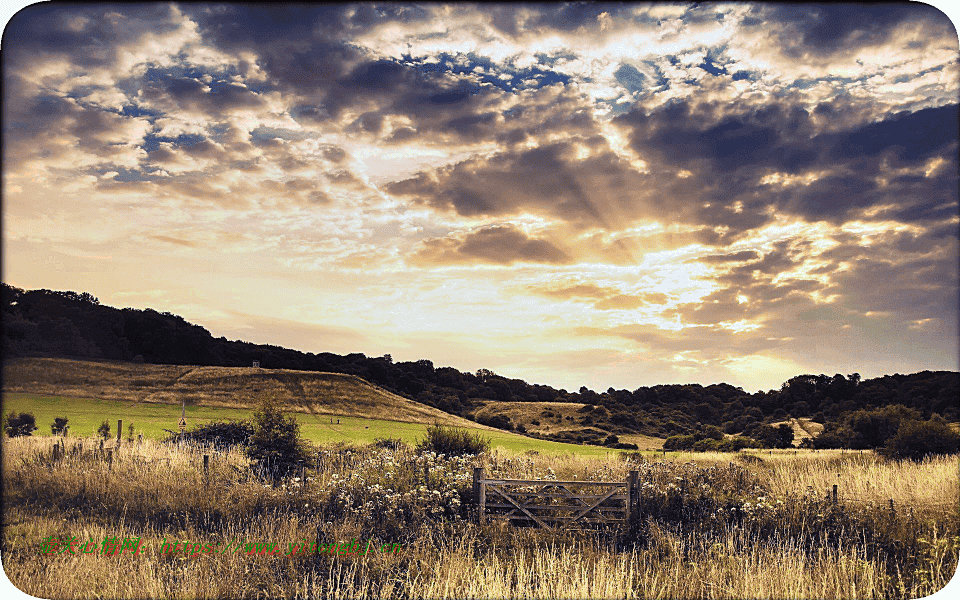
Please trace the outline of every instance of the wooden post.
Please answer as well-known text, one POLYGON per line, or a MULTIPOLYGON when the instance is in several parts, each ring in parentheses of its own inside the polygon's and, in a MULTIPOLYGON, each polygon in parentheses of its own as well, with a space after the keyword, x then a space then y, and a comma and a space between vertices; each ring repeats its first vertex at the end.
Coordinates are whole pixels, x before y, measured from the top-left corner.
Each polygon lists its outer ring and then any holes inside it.
POLYGON ((209 455, 204 453, 203 458, 203 466, 205 484, 208 480, 209 476, 209 455))
POLYGON ((108 470, 112 470, 113 456, 113 449, 108 449, 106 450, 107 454, 108 470))
POLYGON ((476 522, 481 523, 484 510, 484 500, 482 492, 483 467, 475 467, 473 475, 473 497, 476 508, 476 522))
POLYGON ((116 447, 119 448, 121 442, 122 432, 122 420, 118 420, 117 423, 118 423, 117 428, 117 438, 116 447))
POLYGON ((638 484, 639 472, 636 470, 630 470, 628 478, 628 495, 627 520, 628 525, 632 524, 634 516, 635 509, 639 502, 638 484))
POLYGON ((838 499, 838 486, 837 484, 833 484, 832 491, 832 500, 835 504, 836 503, 838 499))

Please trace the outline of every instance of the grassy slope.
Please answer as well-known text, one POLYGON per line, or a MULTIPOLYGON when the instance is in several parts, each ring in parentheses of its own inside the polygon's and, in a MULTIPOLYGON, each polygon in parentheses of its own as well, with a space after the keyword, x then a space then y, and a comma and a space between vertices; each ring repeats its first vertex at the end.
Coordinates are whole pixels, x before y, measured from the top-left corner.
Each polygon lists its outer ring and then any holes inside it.
POLYGON ((423 437, 427 426, 437 423, 460 426, 482 431, 497 446, 514 450, 534 450, 548 454, 570 452, 583 455, 603 456, 611 452, 603 448, 542 441, 487 427, 387 392, 353 375, 266 369, 133 364, 109 361, 80 361, 64 359, 26 358, 4 364, 3 412, 33 412, 39 428, 35 435, 49 435, 54 416, 69 417, 72 436, 92 436, 102 421, 108 420, 116 436, 116 420, 123 419, 124 437, 131 422, 136 432, 157 440, 167 435, 163 430, 175 430, 180 414, 180 400, 185 398, 188 428, 211 420, 250 418, 258 394, 273 394, 296 414, 304 436, 315 443, 368 443, 379 437, 398 437, 411 443, 423 437))
MULTIPOLYGON (((585 425, 580 422, 588 413, 580 413, 579 410, 587 405, 580 403, 548 402, 518 402, 486 401, 476 413, 478 417, 500 414, 508 416, 513 424, 523 424, 528 432, 548 435, 566 431, 579 431, 586 428, 600 430, 610 434, 603 426, 596 423, 585 425), (547 412, 552 416, 544 416, 547 412), (538 421, 539 425, 532 422, 538 421)), ((617 434, 621 442, 637 444, 640 449, 645 450, 662 448, 664 440, 660 438, 638 434, 617 434)))

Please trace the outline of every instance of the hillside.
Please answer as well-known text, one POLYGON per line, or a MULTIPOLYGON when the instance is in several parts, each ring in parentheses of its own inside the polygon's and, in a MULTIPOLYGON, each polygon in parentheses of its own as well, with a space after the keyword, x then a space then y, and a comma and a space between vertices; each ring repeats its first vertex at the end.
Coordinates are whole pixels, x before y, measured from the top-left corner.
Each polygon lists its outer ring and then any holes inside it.
POLYGON ((486 429, 492 429, 386 391, 358 377, 345 374, 245 367, 219 367, 141 364, 113 361, 84 361, 54 358, 21 358, 6 362, 3 367, 4 392, 25 392, 73 397, 85 397, 136 403, 180 404, 184 399, 188 405, 229 408, 248 408, 254 406, 259 395, 273 395, 291 411, 320 415, 326 414, 391 420, 412 423, 438 423, 486 429))

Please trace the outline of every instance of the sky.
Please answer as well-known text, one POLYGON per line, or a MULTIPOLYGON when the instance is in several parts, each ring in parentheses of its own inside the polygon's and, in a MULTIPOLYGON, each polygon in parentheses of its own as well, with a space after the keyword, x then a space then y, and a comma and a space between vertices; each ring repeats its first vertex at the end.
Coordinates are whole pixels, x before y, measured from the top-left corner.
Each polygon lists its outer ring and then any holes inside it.
POLYGON ((751 391, 774 389, 796 374, 860 373, 864 377, 958 368, 958 52, 957 31, 948 16, 924 4, 506 4, 153 4, 33 5, 11 17, 3 36, 3 281, 20 288, 90 292, 106 305, 173 312, 219 336, 313 352, 361 353, 497 373, 565 389, 626 389, 670 383, 729 383, 751 391))

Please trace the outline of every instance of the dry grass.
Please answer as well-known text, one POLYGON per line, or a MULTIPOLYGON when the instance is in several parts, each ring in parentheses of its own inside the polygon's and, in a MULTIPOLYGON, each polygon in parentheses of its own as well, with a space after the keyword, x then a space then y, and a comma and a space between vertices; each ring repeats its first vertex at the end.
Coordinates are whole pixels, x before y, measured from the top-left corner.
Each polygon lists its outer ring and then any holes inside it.
MULTIPOLYGON (((341 461, 337 471, 321 473, 307 484, 273 488, 250 476, 240 452, 217 454, 206 479, 201 467, 202 449, 178 449, 158 443, 124 446, 111 468, 91 455, 77 454, 52 463, 49 437, 3 440, 3 483, 6 491, 3 534, 4 570, 22 591, 44 598, 656 598, 909 598, 926 596, 943 586, 955 572, 957 556, 957 511, 938 504, 957 496, 956 460, 942 459, 919 464, 883 462, 870 456, 801 452, 753 453, 763 462, 745 461, 729 454, 669 455, 666 461, 638 463, 578 456, 544 456, 499 450, 475 459, 445 462, 406 449, 392 454, 365 448, 326 450, 341 461), (377 490, 393 484, 408 510, 415 494, 433 503, 432 489, 469 485, 471 464, 482 464, 490 473, 520 478, 623 479, 632 468, 661 477, 648 488, 652 503, 682 473, 708 491, 722 485, 736 502, 741 479, 773 498, 805 493, 804 480, 817 480, 822 487, 836 467, 856 486, 876 481, 878 495, 923 481, 935 482, 933 491, 897 497, 928 509, 933 520, 915 525, 923 530, 918 554, 896 558, 877 545, 859 542, 861 532, 823 529, 798 535, 736 521, 708 530, 679 510, 679 521, 651 519, 639 533, 609 536, 586 533, 557 534, 493 525, 480 526, 456 517, 426 517, 414 511, 387 533, 391 512, 376 512, 377 490), (404 543, 401 553, 360 556, 274 557, 227 553, 191 557, 159 553, 163 539, 187 540, 221 547, 231 540, 280 542, 340 541, 353 539, 404 543), (101 540, 107 536, 143 538, 142 556, 40 555, 39 541, 51 535, 101 540), (355 496, 350 510, 335 502, 335 492, 355 496), (428 464, 433 488, 426 489, 421 478, 428 464)), ((902 535, 902 519, 849 521, 853 524, 889 523, 890 531, 902 535)), ((795 506, 826 507, 802 501, 795 506)), ((843 502, 834 514, 846 516, 843 502)))

